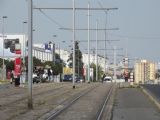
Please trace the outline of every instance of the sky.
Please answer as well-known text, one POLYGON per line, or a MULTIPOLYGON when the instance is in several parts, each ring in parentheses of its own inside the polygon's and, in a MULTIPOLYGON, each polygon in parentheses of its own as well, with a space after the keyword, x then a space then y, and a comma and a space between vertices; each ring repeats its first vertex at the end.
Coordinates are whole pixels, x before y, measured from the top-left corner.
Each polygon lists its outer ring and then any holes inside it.
MULTIPOLYGON (((118 42, 107 42, 107 49, 113 48, 113 46, 117 46, 117 48, 123 48, 123 50, 117 50, 117 54, 121 56, 127 54, 131 60, 136 58, 139 59, 147 59, 156 62, 160 61, 160 22, 160 13, 159 15, 160 7, 160 0, 76 0, 76 7, 87 7, 88 1, 90 2, 90 7, 96 7, 100 8, 100 4, 105 8, 113 8, 117 6, 118 10, 114 10, 108 12, 107 23, 107 28, 119 28, 119 30, 107 30, 107 40, 121 40, 118 42)), ((33 14, 33 22, 35 30, 33 34, 34 38, 34 43, 44 43, 48 41, 53 41, 57 44, 60 44, 60 47, 64 49, 70 49, 69 47, 72 43, 72 31, 61 30, 62 27, 68 28, 72 28, 72 11, 68 10, 44 10, 40 11, 34 9, 33 14)), ((28 17, 28 4, 27 0, 0 0, 0 32, 2 28, 2 16, 8 16, 4 23, 4 30, 6 34, 23 34, 23 26, 24 28, 24 32, 27 33, 27 24, 23 25, 23 21, 27 21, 28 17)), ((72 7, 72 0, 33 0, 34 7, 72 7)), ((90 28, 96 28, 96 22, 98 19, 98 28, 105 28, 105 20, 106 16, 104 11, 91 11, 90 22, 90 28)), ((87 28, 87 11, 76 11, 76 28, 87 28)), ((76 31, 76 39, 80 40, 87 40, 87 31, 76 31)), ((87 42, 80 42, 80 48, 83 52, 87 53, 87 42)), ((98 40, 104 40, 104 31, 98 31, 98 40)), ((108 57, 112 62, 113 58, 113 50, 107 50, 108 57)), ((93 40, 97 39, 95 35, 96 31, 90 31, 90 38, 93 40)), ((104 42, 100 41, 98 44, 98 48, 104 48, 104 42)), ((91 42, 91 48, 95 48, 95 42, 91 42)), ((104 51, 99 49, 99 54, 104 55, 104 51)), ((119 57, 120 61, 123 57, 119 57)))

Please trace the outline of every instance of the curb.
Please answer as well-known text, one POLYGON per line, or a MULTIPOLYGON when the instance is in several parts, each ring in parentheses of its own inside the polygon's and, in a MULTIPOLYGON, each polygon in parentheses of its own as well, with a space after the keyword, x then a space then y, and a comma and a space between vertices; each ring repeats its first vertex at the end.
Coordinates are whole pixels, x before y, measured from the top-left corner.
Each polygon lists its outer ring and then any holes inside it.
POLYGON ((160 111, 160 103, 155 97, 150 94, 152 93, 149 93, 146 89, 141 86, 140 87, 145 95, 147 95, 149 98, 158 108, 160 111))

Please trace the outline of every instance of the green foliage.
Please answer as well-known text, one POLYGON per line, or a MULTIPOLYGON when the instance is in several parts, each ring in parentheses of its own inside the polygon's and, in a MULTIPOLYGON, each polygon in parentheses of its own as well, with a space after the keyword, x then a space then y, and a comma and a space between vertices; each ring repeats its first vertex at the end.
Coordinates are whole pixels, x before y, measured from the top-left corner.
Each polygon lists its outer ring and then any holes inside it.
POLYGON ((43 63, 40 61, 42 60, 40 60, 35 57, 33 57, 33 67, 38 66, 43 66, 43 63))
POLYGON ((0 67, 2 67, 3 63, 3 61, 1 57, 0 59, 0 67))
MULTIPOLYGON (((93 68, 93 72, 94 70, 93 75, 93 81, 97 80, 96 79, 96 64, 92 63, 91 63, 90 67, 93 68)), ((98 80, 100 80, 102 75, 103 75, 102 69, 98 64, 98 80)))
MULTIPOLYGON (((33 57, 33 67, 38 66, 43 66, 43 62, 42 64, 41 60, 37 59, 39 58, 33 57)), ((27 70, 28 68, 28 57, 25 57, 25 64, 27 70)))
MULTIPOLYGON (((4 60, 4 64, 6 65, 6 69, 9 70, 13 70, 14 68, 14 61, 10 60, 4 60)), ((4 66, 3 65, 3 60, 4 59, 0 58, 0 67, 4 66)))
MULTIPOLYGON (((37 66, 41 66, 45 68, 46 65, 50 66, 52 69, 54 74, 57 75, 60 73, 62 73, 62 67, 65 66, 62 60, 61 60, 59 55, 57 53, 56 56, 56 60, 60 61, 55 63, 57 64, 55 64, 51 61, 47 61, 43 63, 43 62, 40 61, 42 60, 35 58, 37 57, 33 57, 33 68, 37 66)), ((6 69, 9 70, 14 70, 14 61, 5 60, 6 69)), ((25 64, 27 70, 28 68, 28 57, 25 57, 25 64)), ((3 60, 1 57, 0 59, 0 66, 1 68, 3 64, 3 60)))
POLYGON ((14 61, 5 60, 6 69, 9 70, 13 70, 14 68, 14 61))
POLYGON ((44 68, 46 65, 50 66, 53 71, 54 76, 55 75, 59 75, 58 74, 62 73, 62 67, 64 66, 64 62, 61 60, 59 54, 56 54, 55 57, 56 57, 56 61, 55 64, 51 61, 47 61, 44 63, 43 64, 44 68))
MULTIPOLYGON (((79 48, 79 44, 76 40, 75 45, 75 71, 78 75, 78 72, 81 76, 82 74, 83 63, 82 60, 82 53, 79 48)), ((69 56, 69 59, 66 61, 70 62, 69 65, 70 68, 74 67, 72 66, 73 64, 73 54, 72 52, 69 56)), ((72 50, 73 52, 73 49, 72 50)))

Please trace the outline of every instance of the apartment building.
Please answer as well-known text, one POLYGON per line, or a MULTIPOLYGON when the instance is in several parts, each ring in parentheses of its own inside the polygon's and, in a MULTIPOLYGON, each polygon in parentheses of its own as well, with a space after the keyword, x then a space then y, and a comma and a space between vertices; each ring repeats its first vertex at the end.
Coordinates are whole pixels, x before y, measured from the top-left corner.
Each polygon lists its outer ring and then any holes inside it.
POLYGON ((136 62, 134 67, 135 69, 135 83, 144 83, 148 81, 149 80, 155 80, 156 78, 155 79, 156 71, 156 64, 153 62, 145 60, 141 60, 136 62))

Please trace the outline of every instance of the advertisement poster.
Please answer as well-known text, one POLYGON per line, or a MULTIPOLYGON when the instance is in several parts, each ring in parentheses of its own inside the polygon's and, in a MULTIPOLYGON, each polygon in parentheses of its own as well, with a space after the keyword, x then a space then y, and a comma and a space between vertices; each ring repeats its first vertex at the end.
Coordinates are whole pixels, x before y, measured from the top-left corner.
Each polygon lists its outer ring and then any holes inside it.
POLYGON ((20 75, 21 71, 21 58, 16 58, 15 61, 14 66, 15 76, 16 76, 20 75))

